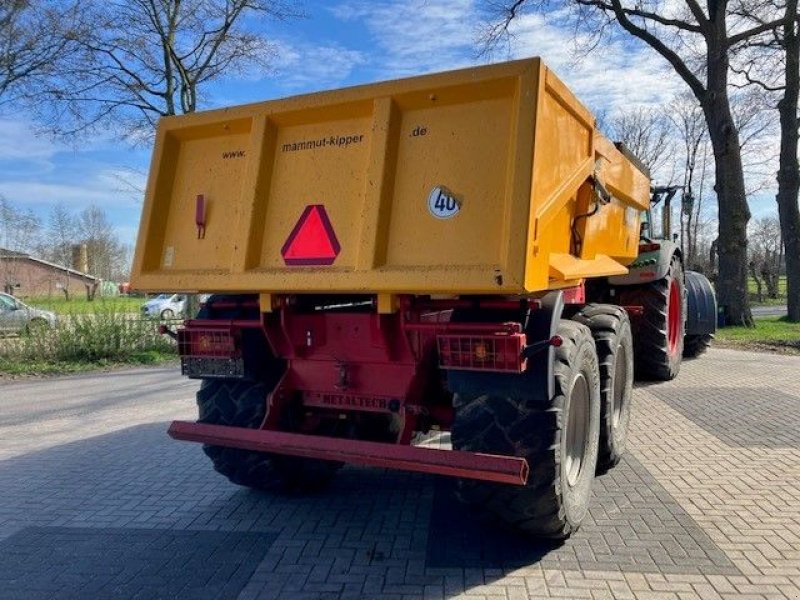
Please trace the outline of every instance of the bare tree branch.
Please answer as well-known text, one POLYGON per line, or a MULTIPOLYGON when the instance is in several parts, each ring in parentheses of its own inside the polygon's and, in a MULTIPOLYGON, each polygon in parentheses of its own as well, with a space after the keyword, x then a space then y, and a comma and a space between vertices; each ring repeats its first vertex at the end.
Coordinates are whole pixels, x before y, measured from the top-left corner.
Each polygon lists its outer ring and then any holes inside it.
MULTIPOLYGON (((631 20, 631 16, 638 16, 635 10, 624 8, 619 0, 574 0, 578 4, 597 8, 611 14, 624 30, 649 45, 668 61, 675 70, 693 91, 698 98, 705 94, 705 88, 702 83, 681 57, 654 33, 638 25, 631 20)), ((680 29, 688 30, 688 24, 680 29)))
POLYGON ((6 0, 0 3, 0 103, 5 103, 22 94, 50 73, 58 71, 64 59, 74 51, 76 41, 85 29, 80 19, 80 12, 73 3, 51 3, 41 0, 6 0))
POLYGON ((31 105, 38 119, 52 133, 61 137, 109 126, 132 140, 149 139, 152 135, 152 124, 161 116, 193 112, 199 108, 203 85, 231 73, 251 69, 267 72, 276 50, 262 34, 249 32, 245 17, 283 19, 301 16, 293 0, 85 0, 80 4, 85 20, 93 24, 91 30, 74 42, 78 49, 31 97, 31 105))

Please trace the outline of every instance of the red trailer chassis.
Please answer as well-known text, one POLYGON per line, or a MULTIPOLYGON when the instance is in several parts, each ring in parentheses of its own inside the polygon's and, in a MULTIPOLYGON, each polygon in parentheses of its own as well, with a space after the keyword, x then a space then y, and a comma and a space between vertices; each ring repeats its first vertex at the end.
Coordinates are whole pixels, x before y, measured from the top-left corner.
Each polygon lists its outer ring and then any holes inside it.
MULTIPOLYGON (((386 314, 337 306, 332 309, 297 309, 286 296, 278 309, 253 320, 191 319, 176 333, 184 374, 193 377, 244 377, 244 362, 255 358, 244 356, 243 332, 255 330, 262 332, 274 356, 286 361, 285 371, 272 392, 266 397, 267 415, 259 430, 175 421, 168 431, 172 438, 228 447, 521 485, 527 482, 529 466, 524 458, 411 446, 415 431, 448 430, 453 422, 452 394, 446 388, 444 373, 447 369, 520 374, 544 350, 561 342, 556 336, 530 341, 522 330, 520 318, 492 323, 451 322, 452 311, 520 315, 540 307, 537 300, 455 300, 439 301, 402 298, 398 312, 386 314), (382 415, 398 422, 395 443, 367 441, 350 437, 327 437, 315 434, 321 421, 359 419, 365 415, 382 415), (283 430, 283 415, 289 405, 300 408, 303 420, 290 432, 283 430)), ((564 295, 575 304, 585 302, 581 287, 564 295)))

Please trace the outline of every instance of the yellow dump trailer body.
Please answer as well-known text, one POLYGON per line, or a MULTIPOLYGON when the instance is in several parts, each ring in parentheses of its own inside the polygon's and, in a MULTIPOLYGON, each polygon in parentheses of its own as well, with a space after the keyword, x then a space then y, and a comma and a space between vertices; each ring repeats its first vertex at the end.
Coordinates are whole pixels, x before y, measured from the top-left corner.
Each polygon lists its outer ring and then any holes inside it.
POLYGON ((639 214, 649 203, 649 180, 596 130, 593 116, 538 58, 162 119, 159 125, 134 264, 132 284, 138 290, 210 291, 293 293, 525 294, 574 284, 583 278, 623 274, 638 252, 639 214), (595 177, 613 197, 595 211, 595 177))

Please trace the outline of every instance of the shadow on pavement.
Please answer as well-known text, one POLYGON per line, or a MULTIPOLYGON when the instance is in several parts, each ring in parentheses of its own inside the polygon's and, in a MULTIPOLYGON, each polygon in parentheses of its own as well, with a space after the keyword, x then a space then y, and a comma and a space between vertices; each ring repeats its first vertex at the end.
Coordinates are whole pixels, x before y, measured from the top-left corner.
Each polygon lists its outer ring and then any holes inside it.
POLYGON ((220 558, 234 556, 209 588, 220 590, 238 574, 252 572, 251 585, 262 584, 265 597, 284 597, 296 592, 323 598, 325 593, 371 597, 397 593, 422 595, 430 581, 437 581, 436 568, 459 573, 454 590, 483 585, 515 568, 533 565, 557 569, 619 570, 670 573, 738 573, 728 559, 677 503, 632 456, 595 482, 595 494, 585 526, 564 544, 537 542, 500 531, 478 518, 453 497, 453 481, 415 474, 345 467, 327 492, 310 496, 263 493, 236 487, 214 472, 198 445, 175 442, 166 437, 167 424, 154 422, 0 461, 0 556, 15 556, 17 562, 0 561, 0 586, 7 591, 39 580, 43 594, 56 589, 47 585, 91 586, 96 597, 128 597, 114 577, 130 577, 124 588, 156 590, 164 573, 188 575, 164 588, 177 595, 197 584, 195 571, 170 562, 167 569, 164 553, 151 553, 148 543, 173 547, 197 545, 203 552, 190 554, 193 561, 200 555, 216 555, 207 568, 216 568, 220 558), (36 549, 54 539, 68 555, 71 535, 84 536, 84 550, 73 560, 59 559, 62 570, 57 578, 44 575, 53 561, 36 549), (139 574, 116 572, 114 564, 139 560, 143 564, 139 574), (133 554, 122 555, 118 547, 129 535, 133 554), (469 578, 474 569, 481 571, 480 578, 469 578), (38 536, 42 543, 30 544, 31 536, 38 536), (251 551, 231 551, 249 545, 251 551))

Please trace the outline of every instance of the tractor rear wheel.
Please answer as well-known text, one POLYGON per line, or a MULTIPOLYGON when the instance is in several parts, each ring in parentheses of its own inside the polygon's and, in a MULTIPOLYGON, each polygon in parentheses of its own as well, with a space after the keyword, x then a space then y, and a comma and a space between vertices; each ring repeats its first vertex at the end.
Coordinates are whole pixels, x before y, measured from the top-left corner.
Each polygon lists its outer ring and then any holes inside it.
POLYGON ((547 382, 535 380, 532 373, 508 375, 451 371, 449 376, 456 414, 451 434, 453 449, 524 457, 531 468, 527 485, 521 486, 466 480, 459 481, 459 494, 462 499, 487 511, 505 525, 532 535, 553 538, 566 538, 579 527, 586 514, 597 461, 600 423, 600 379, 595 345, 588 327, 576 322, 561 320, 557 333, 564 343, 555 349, 554 372, 554 396, 549 399, 547 382))
POLYGON ((695 358, 703 354, 709 348, 714 337, 714 334, 700 334, 696 335, 686 335, 684 341, 683 358, 695 358))
POLYGON ((620 304, 643 307, 643 314, 635 323, 634 339, 635 357, 634 361, 636 374, 639 378, 667 381, 675 378, 679 371, 683 354, 686 314, 684 273, 680 258, 673 256, 666 275, 659 280, 643 285, 620 289, 620 304))
POLYGON ((589 327, 594 339, 598 356, 601 386, 600 446, 599 445, 598 469, 604 471, 618 464, 625 450, 630 419, 633 383, 633 341, 629 317, 624 309, 616 305, 590 304, 580 310, 572 319, 589 327))
MULTIPOLYGON (((257 489, 273 489, 278 488, 314 491, 324 488, 332 479, 340 463, 264 453, 206 444, 202 448, 212 462, 214 469, 236 484, 257 489)), ((214 379, 204 380, 197 395, 200 423, 255 429, 260 427, 266 416, 266 398, 274 386, 255 381, 214 379)))

